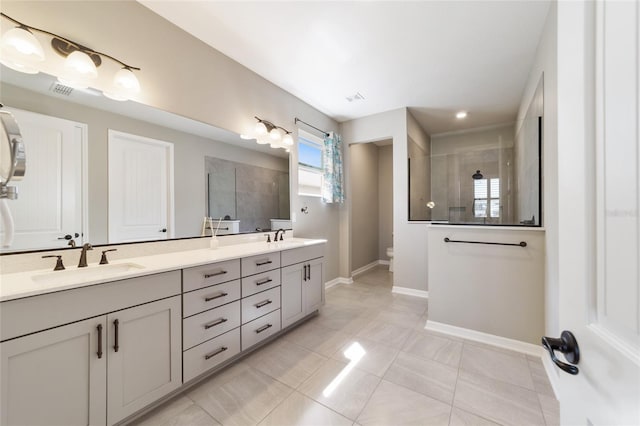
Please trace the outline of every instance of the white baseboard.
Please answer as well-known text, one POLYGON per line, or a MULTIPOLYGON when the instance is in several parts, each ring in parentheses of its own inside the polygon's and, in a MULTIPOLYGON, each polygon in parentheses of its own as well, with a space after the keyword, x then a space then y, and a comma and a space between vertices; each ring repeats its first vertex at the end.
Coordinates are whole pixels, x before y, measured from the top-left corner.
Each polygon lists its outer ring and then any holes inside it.
POLYGON ((396 286, 392 286, 392 293, 394 293, 406 295, 423 298, 428 298, 428 291, 419 290, 410 288, 396 286))
POLYGON ((425 329, 435 331, 442 333, 499 347, 519 352, 536 357, 541 357, 543 353, 543 347, 529 343, 503 337, 465 328, 454 326, 447 324, 427 320, 425 329))
POLYGON ((378 260, 378 264, 380 265, 384 265, 388 266, 390 263, 390 261, 388 260, 378 260))
POLYGON ((558 371, 554 364, 549 356, 544 356, 544 352, 543 350, 542 363, 548 378, 555 395, 556 399, 560 400, 559 399, 560 392, 559 391, 559 382, 558 371))
POLYGON ((377 260, 370 263, 351 272, 351 277, 356 277, 356 276, 364 273, 372 269, 377 267, 380 263, 380 260, 377 260))
POLYGON ((332 280, 325 282, 325 289, 327 289, 339 284, 352 284, 354 279, 350 278, 339 277, 332 280))

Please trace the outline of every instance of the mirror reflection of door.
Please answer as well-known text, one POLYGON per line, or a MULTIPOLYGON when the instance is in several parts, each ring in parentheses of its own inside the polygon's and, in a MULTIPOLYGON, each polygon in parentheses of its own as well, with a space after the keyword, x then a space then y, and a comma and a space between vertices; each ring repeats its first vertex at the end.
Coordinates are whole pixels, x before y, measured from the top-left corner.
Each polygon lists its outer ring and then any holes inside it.
POLYGON ((2 251, 49 248, 63 248, 72 243, 80 246, 86 238, 87 224, 83 216, 83 205, 87 201, 83 199, 83 152, 86 148, 87 125, 80 123, 12 108, 4 108, 13 113, 20 127, 27 158, 27 172, 23 180, 12 183, 18 188, 18 198, 7 202, 13 218, 15 230, 13 241, 10 247, 3 247, 2 251))
POLYGON ((173 212, 173 143, 166 142, 111 130, 109 130, 108 156, 109 204, 108 222, 109 226, 109 243, 161 240, 174 237, 173 212))

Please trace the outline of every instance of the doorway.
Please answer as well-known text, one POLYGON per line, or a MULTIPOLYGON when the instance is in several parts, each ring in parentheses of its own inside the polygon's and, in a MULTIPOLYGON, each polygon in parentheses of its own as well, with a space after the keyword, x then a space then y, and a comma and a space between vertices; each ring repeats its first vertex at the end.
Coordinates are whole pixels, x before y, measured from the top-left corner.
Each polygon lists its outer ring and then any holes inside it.
POLYGON ((380 264, 389 264, 387 249, 393 247, 393 147, 391 139, 368 143, 356 143, 349 146, 351 210, 352 217, 351 238, 351 257, 352 275, 356 275, 380 264))

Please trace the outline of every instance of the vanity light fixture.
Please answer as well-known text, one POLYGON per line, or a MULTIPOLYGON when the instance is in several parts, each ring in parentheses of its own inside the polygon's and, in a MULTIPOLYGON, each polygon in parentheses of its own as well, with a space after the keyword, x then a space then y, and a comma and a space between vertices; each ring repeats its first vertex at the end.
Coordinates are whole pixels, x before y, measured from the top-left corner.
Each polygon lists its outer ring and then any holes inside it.
POLYGON ((294 144, 291 132, 284 128, 276 125, 266 120, 264 120, 256 116, 254 117, 257 121, 254 132, 255 136, 244 135, 240 136, 244 139, 256 139, 257 144, 269 144, 271 148, 277 149, 278 148, 282 148, 286 150, 294 144))
POLYGON ((140 92, 140 83, 133 72, 141 69, 127 64, 111 56, 84 46, 76 42, 48 31, 27 25, 14 19, 3 13, 0 13, 2 17, 14 23, 18 26, 6 32, 0 40, 0 62, 8 67, 21 72, 35 74, 41 70, 39 64, 45 60, 45 55, 42 47, 34 35, 33 31, 51 36, 51 49, 58 54, 66 58, 64 62, 64 70, 57 76, 60 83, 75 88, 86 88, 92 85, 98 76, 97 68, 101 65, 104 58, 110 59, 123 67, 115 73, 111 87, 102 93, 113 100, 124 101, 130 99, 136 94, 140 92))
POLYGON ((460 112, 456 113, 456 118, 459 119, 463 119, 467 117, 468 113, 465 111, 458 111, 460 112))

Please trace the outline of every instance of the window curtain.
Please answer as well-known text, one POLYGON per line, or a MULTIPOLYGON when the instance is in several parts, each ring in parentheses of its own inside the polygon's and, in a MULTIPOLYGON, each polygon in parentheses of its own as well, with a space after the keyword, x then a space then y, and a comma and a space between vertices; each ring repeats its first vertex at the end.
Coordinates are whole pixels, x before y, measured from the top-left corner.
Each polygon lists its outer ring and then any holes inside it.
POLYGON ((341 136, 333 132, 325 136, 323 146, 323 179, 321 195, 324 202, 331 203, 344 203, 344 183, 343 170, 342 147, 341 136))

